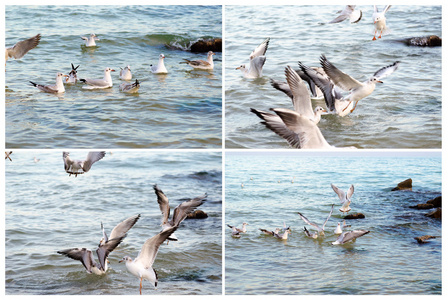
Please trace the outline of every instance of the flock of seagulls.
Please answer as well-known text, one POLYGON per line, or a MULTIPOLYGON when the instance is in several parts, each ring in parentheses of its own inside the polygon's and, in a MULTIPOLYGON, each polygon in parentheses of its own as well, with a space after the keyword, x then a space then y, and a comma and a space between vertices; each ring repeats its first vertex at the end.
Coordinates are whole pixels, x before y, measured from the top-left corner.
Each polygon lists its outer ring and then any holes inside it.
MULTIPOLYGON (((129 256, 125 256, 118 262, 125 262, 126 269, 140 280, 139 292, 142 294, 142 290, 143 280, 148 280, 156 289, 158 284, 158 279, 157 274, 153 267, 154 262, 158 253, 160 246, 167 240, 178 240, 172 238, 175 232, 179 227, 180 223, 192 212, 206 200, 207 194, 183 202, 175 208, 172 219, 168 220, 170 208, 168 199, 160 188, 154 184, 154 189, 162 214, 162 230, 157 234, 149 238, 144 242, 140 251, 134 260, 129 256)), ((140 219, 141 215, 139 214, 128 218, 114 227, 108 237, 101 222, 101 227, 103 236, 100 241, 96 251, 98 262, 94 260, 93 251, 86 248, 72 248, 56 252, 76 260, 81 261, 87 272, 99 275, 107 274, 108 266, 108 257, 113 250, 117 248, 126 236, 128 232, 136 223, 140 219)))
MULTIPOLYGON (((357 238, 369 233, 369 230, 359 230, 343 231, 347 228, 352 226, 347 224, 345 220, 342 223, 338 222, 336 227, 333 232, 337 236, 336 240, 331 245, 340 245, 355 241, 357 238)), ((332 216, 335 204, 332 204, 329 214, 321 225, 315 222, 310 221, 305 215, 300 212, 297 213, 304 222, 316 230, 312 233, 306 226, 302 227, 307 238, 316 239, 324 237, 326 232, 325 227, 332 216)), ((344 214, 352 209, 349 206, 351 202, 351 198, 354 192, 354 187, 352 184, 347 192, 344 191, 333 184, 330 185, 341 201, 342 207, 338 210, 344 214)), ((291 230, 290 226, 286 226, 286 222, 283 222, 283 228, 277 228, 271 231, 271 230, 260 228, 259 229, 263 235, 272 236, 280 240, 287 240, 291 230)), ((246 225, 249 223, 244 222, 242 228, 237 228, 236 226, 226 225, 232 229, 232 237, 240 238, 242 233, 246 233, 247 231, 246 225)))

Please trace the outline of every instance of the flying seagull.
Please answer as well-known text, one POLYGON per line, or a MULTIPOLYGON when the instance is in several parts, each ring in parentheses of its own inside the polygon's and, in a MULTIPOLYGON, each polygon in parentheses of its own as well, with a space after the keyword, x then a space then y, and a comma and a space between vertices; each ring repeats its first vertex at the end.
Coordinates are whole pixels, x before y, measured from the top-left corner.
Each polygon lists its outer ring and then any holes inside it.
POLYGON ((69 152, 63 152, 64 169, 69 175, 70 177, 73 173, 74 174, 76 178, 78 174, 83 174, 84 172, 88 172, 93 164, 101 159, 106 155, 105 151, 100 151, 102 152, 89 152, 86 159, 84 160, 72 160, 69 155, 69 152))

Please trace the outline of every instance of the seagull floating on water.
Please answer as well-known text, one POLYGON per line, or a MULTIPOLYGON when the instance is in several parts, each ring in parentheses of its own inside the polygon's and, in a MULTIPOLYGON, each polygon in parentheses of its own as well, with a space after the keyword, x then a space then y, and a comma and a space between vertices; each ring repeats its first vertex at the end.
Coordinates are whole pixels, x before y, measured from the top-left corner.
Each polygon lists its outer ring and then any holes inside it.
POLYGON ((355 10, 356 5, 346 5, 346 6, 343 10, 338 12, 340 15, 328 23, 338 23, 343 21, 347 19, 349 19, 350 23, 358 23, 362 18, 362 11, 360 10, 355 10))
POLYGON ((74 67, 73 63, 71 63, 71 68, 72 68, 68 75, 66 79, 66 83, 71 84, 76 84, 78 79, 77 76, 77 69, 79 68, 79 64, 77 67, 74 67))
POLYGON ((52 85, 45 85, 37 84, 31 81, 29 81, 33 86, 44 92, 51 93, 64 93, 65 91, 65 89, 62 78, 64 77, 68 77, 69 76, 58 72, 57 74, 56 72, 56 84, 52 85))
POLYGON ((270 38, 268 38, 260 44, 251 54, 249 58, 250 59, 249 66, 247 69, 245 64, 241 65, 235 69, 240 69, 243 73, 244 78, 257 78, 262 76, 262 69, 264 65, 266 60, 266 56, 265 55, 269 44, 270 38))
POLYGON ((277 238, 277 239, 286 240, 288 239, 288 235, 291 231, 292 230, 288 229, 286 230, 282 233, 274 232, 273 236, 277 238))
POLYGON ((104 71, 104 75, 103 79, 92 79, 86 78, 88 79, 80 79, 80 81, 87 84, 88 85, 82 87, 85 89, 104 89, 109 88, 113 86, 112 78, 110 72, 114 72, 115 70, 110 68, 106 68, 104 71))
POLYGON ((105 151, 100 151, 102 152, 89 152, 86 159, 84 160, 72 160, 69 155, 69 152, 63 152, 64 169, 69 175, 70 177, 73 173, 77 178, 77 175, 82 174, 85 172, 88 172, 93 164, 101 159, 106 155, 105 151))
POLYGON ((85 248, 72 248, 56 252, 59 253, 75 260, 80 260, 88 273, 93 273, 97 275, 102 275, 106 273, 108 269, 108 264, 107 257, 122 241, 126 236, 128 231, 133 227, 140 217, 140 213, 127 219, 115 226, 111 233, 109 239, 105 233, 102 222, 101 226, 103 233, 103 237, 100 242, 96 251, 98 260, 98 263, 95 261, 92 250, 85 248))
POLYGON ((368 80, 362 83, 336 68, 332 63, 331 64, 323 54, 320 59, 321 64, 325 72, 328 76, 337 86, 346 91, 351 93, 345 97, 344 100, 348 100, 355 103, 354 107, 349 112, 353 112, 357 105, 358 101, 366 97, 371 94, 374 90, 377 83, 384 83, 380 80, 386 77, 391 74, 398 69, 399 63, 401 62, 397 61, 390 65, 382 68, 375 72, 373 76, 368 80))
POLYGON ((354 187, 352 184, 350 187, 347 192, 348 193, 345 192, 341 189, 332 184, 331 185, 331 186, 336 194, 337 194, 341 202, 342 206, 342 207, 338 209, 342 212, 348 212, 352 209, 348 206, 351 204, 351 198, 354 192, 354 187))
POLYGON ((390 9, 391 5, 386 5, 384 9, 380 12, 379 11, 375 4, 374 7, 373 5, 374 11, 372 17, 374 24, 375 29, 374 36, 372 40, 376 40, 376 35, 379 30, 380 33, 377 39, 381 38, 383 31, 387 30, 385 13, 390 9))
POLYGON ((89 35, 91 36, 87 38, 88 37, 81 36, 81 40, 82 39, 86 41, 85 44, 86 47, 95 47, 96 45, 95 41, 100 39, 93 33, 89 35))
POLYGON ((6 48, 5 51, 5 64, 6 66, 6 61, 10 58, 19 59, 21 58, 32 49, 36 47, 39 43, 41 38, 41 34, 37 34, 36 36, 17 42, 14 46, 6 48))
POLYGON ((353 241, 357 238, 364 235, 369 233, 371 231, 365 230, 352 230, 354 231, 345 232, 340 235, 335 242, 332 242, 333 246, 334 245, 344 244, 353 240, 353 241))
POLYGON ((184 58, 185 62, 181 62, 181 63, 185 63, 194 68, 194 69, 209 70, 213 70, 214 66, 213 59, 213 55, 215 55, 216 54, 212 51, 209 51, 207 55, 207 61, 201 60, 196 60, 192 61, 184 58))
POLYGON ((304 231, 307 237, 315 239, 317 239, 318 235, 317 231, 316 233, 315 231, 312 235, 304 225, 304 231))
POLYGON ((151 69, 151 72, 155 74, 167 74, 167 70, 164 64, 164 58, 165 58, 164 54, 160 54, 159 56, 159 60, 157 65, 155 67, 154 65, 150 65, 151 69))
POLYGON ((250 224, 243 222, 242 227, 241 229, 236 227, 237 226, 232 226, 228 224, 227 225, 228 227, 232 229, 232 236, 236 237, 240 237, 240 233, 246 233, 247 231, 246 226, 250 224))
POLYGON ((315 227, 317 230, 319 235, 325 235, 325 231, 324 233, 326 223, 327 223, 331 216, 333 211, 334 203, 331 207, 330 213, 329 214, 327 218, 321 227, 318 225, 309 221, 306 217, 299 212, 298 213, 302 220, 311 226, 315 227))
POLYGON ((119 87, 120 91, 128 93, 137 93, 139 89, 140 85, 140 82, 136 79, 137 80, 133 83, 125 83, 127 82, 121 83, 119 87))
POLYGON ((132 77, 130 65, 125 66, 127 67, 121 68, 120 66, 121 71, 119 76, 121 80, 125 80, 128 81, 132 79, 132 77))
POLYGON ((274 234, 278 234, 280 232, 280 228, 276 228, 275 231, 271 231, 264 229, 259 228, 259 230, 263 232, 263 233, 267 235, 271 235, 274 236, 274 234))
MULTIPOLYGON (((186 218, 188 214, 192 212, 206 201, 207 193, 198 197, 185 201, 180 204, 174 209, 172 218, 169 221, 170 213, 170 208, 169 201, 167 197, 159 187, 155 184, 153 188, 157 197, 157 201, 162 215, 161 225, 163 230, 175 226, 179 226, 180 223, 186 218)), ((168 240, 177 241, 177 238, 174 234, 170 236, 169 235, 168 240)))

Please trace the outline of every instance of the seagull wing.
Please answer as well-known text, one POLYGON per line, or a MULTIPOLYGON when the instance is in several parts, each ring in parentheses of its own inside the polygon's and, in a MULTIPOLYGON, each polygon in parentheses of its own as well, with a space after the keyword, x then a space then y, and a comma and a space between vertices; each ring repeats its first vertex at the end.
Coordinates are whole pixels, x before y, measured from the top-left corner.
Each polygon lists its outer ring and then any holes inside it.
POLYGON ((140 218, 140 214, 138 214, 131 217, 130 217, 116 225, 111 232, 109 238, 110 240, 122 237, 124 237, 129 230, 134 226, 139 219, 140 218))
POLYGON ((337 194, 339 198, 341 203, 344 203, 346 198, 346 196, 345 192, 341 189, 332 184, 331 185, 331 186, 336 194, 337 194))
POLYGON ((105 151, 100 151, 102 152, 89 152, 86 159, 83 164, 83 168, 84 172, 88 172, 93 164, 94 163, 98 161, 104 157, 106 153, 105 151))
POLYGON ((14 57, 15 59, 19 59, 23 57, 27 52, 36 47, 39 44, 41 37, 40 33, 35 36, 19 42, 14 45, 13 47, 9 48, 6 49, 8 54, 8 57, 14 57))
POLYGON ((345 9, 341 11, 340 15, 328 23, 338 23, 343 21, 347 19, 354 10, 355 5, 348 5, 344 8, 345 9))
POLYGON ((272 79, 270 79, 271 85, 276 89, 284 93, 289 97, 290 97, 292 101, 293 98, 293 95, 289 86, 287 82, 283 82, 272 79))
POLYGON ((264 56, 258 56, 250 60, 250 63, 248 75, 250 77, 259 77, 262 73, 262 69, 265 63, 266 59, 266 57, 264 56))
POLYGON ((142 264, 147 268, 151 268, 156 257, 160 246, 178 227, 174 226, 162 231, 156 235, 146 241, 143 246, 135 261, 139 260, 141 264, 142 264))
POLYGON ((314 119, 314 114, 309 93, 304 83, 298 74, 288 65, 285 69, 285 73, 288 85, 290 86, 291 91, 293 95, 293 102, 294 110, 301 115, 310 119, 314 119))
POLYGON ((85 79, 80 80, 83 81, 89 85, 94 86, 101 87, 105 87, 110 85, 111 84, 103 79, 91 79, 87 78, 85 79))
POLYGON ((176 207, 173 212, 173 222, 174 226, 179 226, 180 223, 186 218, 188 214, 192 212, 206 200, 207 195, 205 192, 205 194, 190 200, 186 201, 183 202, 176 207))
POLYGON ((325 72, 330 78, 333 82, 341 88, 346 91, 349 91, 355 88, 362 86, 362 83, 336 68, 332 63, 330 63, 324 55, 321 55, 320 59, 321 65, 325 72))
POLYGON ((155 192, 157 196, 157 199, 161 213, 162 213, 162 219, 161 223, 162 225, 168 223, 168 220, 170 215, 170 211, 169 200, 167 197, 160 188, 156 185, 153 186, 155 192))
POLYGON ((274 232, 268 230, 262 229, 260 228, 259 230, 266 234, 270 235, 274 235, 274 232))
POLYGON ((126 236, 126 233, 125 235, 117 238, 111 239, 110 239, 105 243, 100 246, 96 251, 101 267, 105 272, 106 268, 106 264, 105 262, 108 256, 122 241, 126 236))
POLYGON ((73 162, 73 160, 71 160, 69 156, 69 152, 63 152, 63 156, 64 166, 65 171, 67 172, 69 171, 71 166, 73 162))
POLYGON ((390 9, 392 5, 386 5, 382 12, 384 14, 390 9))
POLYGON ((72 249, 60 250, 62 251, 57 251, 58 254, 61 254, 66 256, 75 260, 80 260, 83 265, 86 268, 87 272, 91 273, 91 269, 95 264, 93 257, 92 251, 85 248, 70 248, 72 249))
POLYGON ((333 203, 329 214, 327 218, 323 224, 322 226, 322 230, 324 230, 326 224, 330 218, 332 214, 334 206, 334 205, 333 203))
POLYGON ((344 233, 341 240, 340 241, 341 244, 347 243, 348 242, 359 237, 369 233, 371 231, 365 230, 352 230, 354 231, 346 232, 344 233))
POLYGON ((302 220, 311 226, 315 227, 317 230, 321 230, 321 228, 316 224, 311 222, 303 215, 299 212, 298 211, 299 216, 303 219, 302 220))
POLYGON ((260 56, 264 56, 267 50, 269 44, 270 38, 268 38, 260 44, 251 54, 250 57, 253 58, 260 56))
POLYGON ((388 76, 397 70, 400 63, 400 61, 397 61, 392 64, 388 66, 382 68, 375 72, 373 76, 374 77, 378 79, 380 79, 384 78, 388 76))
POLYGON ((354 187, 352 184, 347 192, 347 195, 346 195, 349 200, 350 200, 354 192, 354 187))

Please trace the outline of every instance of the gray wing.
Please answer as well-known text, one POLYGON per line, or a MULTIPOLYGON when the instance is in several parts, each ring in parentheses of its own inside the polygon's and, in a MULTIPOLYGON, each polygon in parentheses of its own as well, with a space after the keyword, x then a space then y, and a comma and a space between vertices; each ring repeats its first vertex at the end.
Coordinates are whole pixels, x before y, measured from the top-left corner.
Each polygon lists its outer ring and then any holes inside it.
POLYGON ((88 172, 93 164, 94 163, 98 161, 104 157, 106 153, 105 151, 100 151, 102 152, 89 152, 87 157, 85 161, 84 160, 83 168, 84 172, 88 172))
POLYGON ((384 14, 390 9, 392 5, 386 5, 384 9, 383 10, 383 14, 384 14))
POLYGON ((338 239, 342 244, 346 243, 354 239, 369 233, 371 231, 365 230, 352 230, 354 231, 346 232, 344 233, 342 237, 343 238, 338 239))
POLYGON ((354 192, 354 187, 352 184, 349 189, 350 190, 348 190, 346 195, 348 199, 352 199, 351 198, 354 192))
POLYGON ((325 139, 320 130, 315 123, 308 118, 302 116, 296 112, 291 110, 279 108, 272 109, 282 120, 287 127, 296 134, 299 139, 300 147, 303 149, 330 148, 331 147, 325 139))
POLYGON ((55 89, 55 86, 53 85, 46 85, 34 84, 39 90, 49 93, 57 93, 58 91, 59 90, 55 89))
POLYGON ((205 194, 190 200, 183 202, 176 207, 173 212, 173 218, 172 218, 174 227, 175 226, 179 226, 180 223, 186 218, 188 214, 192 212, 206 200, 207 195, 205 192, 205 194))
POLYGON ((70 169, 70 167, 73 162, 70 158, 69 156, 69 152, 63 152, 63 156, 64 166, 65 171, 68 172, 70 169))
POLYGON ((341 189, 332 184, 331 185, 331 186, 336 194, 337 194, 342 204, 344 202, 346 197, 346 193, 341 189))
POLYGON ((146 268, 150 268, 153 264, 158 252, 160 246, 178 227, 174 226, 162 231, 153 237, 147 240, 142 247, 142 248, 135 261, 139 260, 146 268))
POLYGON ((308 90, 299 75, 288 65, 285 69, 285 74, 287 82, 290 87, 291 91, 293 95, 293 102, 294 110, 301 115, 310 119, 314 119, 314 114, 313 109, 311 103, 311 99, 308 90))
POLYGON ((252 58, 258 57, 260 56, 264 56, 267 50, 269 44, 270 38, 268 38, 264 41, 254 50, 253 51, 250 56, 252 58))
POLYGON ((328 23, 338 23, 343 21, 349 18, 350 14, 354 11, 355 5, 348 5, 344 8, 345 9, 341 11, 340 15, 328 23))
POLYGON ((315 227, 317 230, 321 230, 321 228, 316 224, 311 222, 303 215, 299 212, 298 211, 299 216, 303 219, 302 220, 311 226, 315 227))
POLYGON ((125 235, 118 238, 110 239, 105 243, 100 246, 96 251, 101 268, 105 271, 106 269, 105 265, 105 261, 110 253, 111 252, 119 245, 126 236, 127 235, 125 235))
MULTIPOLYGON (((307 73, 306 74, 303 70, 297 69, 299 70, 295 70, 296 72, 300 77, 300 78, 308 83, 310 90, 311 93, 313 97, 317 97, 316 86, 314 82, 307 73)), ((299 63, 300 65, 300 62, 299 63)))
POLYGON ((81 81, 83 81, 89 85, 101 87, 109 86, 111 84, 102 79, 91 79, 87 78, 85 79, 81 79, 81 81))
POLYGON ((251 112, 257 115, 260 119, 264 120, 261 123, 278 135, 283 138, 288 142, 291 147, 297 148, 301 148, 300 139, 299 135, 287 127, 283 121, 278 115, 258 110, 251 108, 251 112))
POLYGON ((260 228, 259 230, 266 234, 270 235, 274 235, 274 232, 272 231, 270 231, 263 229, 260 228))
POLYGON ((153 187, 155 192, 157 196, 157 201, 162 214, 162 219, 161 224, 165 224, 169 222, 168 221, 170 214, 170 210, 169 201, 167 197, 159 187, 155 184, 153 187))
POLYGON ((124 237, 129 230, 134 226, 139 219, 140 218, 140 214, 130 217, 116 225, 111 232, 109 238, 110 240, 122 237, 124 237))
POLYGON ((88 272, 91 273, 91 268, 96 265, 95 260, 94 262, 92 251, 85 248, 70 248, 72 249, 60 250, 62 251, 57 251, 58 254, 61 254, 66 256, 72 259, 81 261, 81 262, 88 272))
POLYGON ((330 78, 333 82, 341 88, 346 91, 349 91, 355 88, 362 86, 362 83, 336 68, 332 63, 330 63, 324 55, 321 55, 320 59, 321 65, 325 72, 330 78))
POLYGON ((382 68, 375 72, 373 76, 374 77, 377 79, 381 79, 386 77, 388 76, 397 70, 400 63, 400 61, 397 61, 392 64, 388 66, 382 68))
POLYGON ((333 203, 329 214, 327 218, 323 224, 322 226, 322 230, 324 229, 326 224, 330 218, 332 214, 334 206, 334 205, 333 203))
POLYGON ((199 60, 191 61, 187 60, 190 65, 197 66, 208 66, 211 64, 209 63, 208 62, 203 60, 199 60))
POLYGON ((265 63, 266 59, 266 57, 264 56, 258 56, 250 60, 249 74, 255 76, 260 76, 262 73, 262 69, 265 63))
POLYGON ((36 47, 39 44, 41 37, 40 33, 35 36, 19 42, 14 45, 13 47, 9 48, 7 48, 8 56, 9 57, 14 57, 15 59, 19 59, 23 57, 27 52, 36 47))
POLYGON ((292 99, 293 99, 293 95, 289 86, 287 82, 283 82, 272 79, 270 79, 271 85, 276 89, 284 93, 289 97, 292 99))

